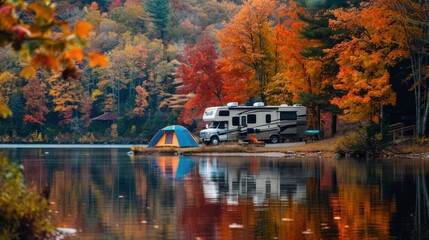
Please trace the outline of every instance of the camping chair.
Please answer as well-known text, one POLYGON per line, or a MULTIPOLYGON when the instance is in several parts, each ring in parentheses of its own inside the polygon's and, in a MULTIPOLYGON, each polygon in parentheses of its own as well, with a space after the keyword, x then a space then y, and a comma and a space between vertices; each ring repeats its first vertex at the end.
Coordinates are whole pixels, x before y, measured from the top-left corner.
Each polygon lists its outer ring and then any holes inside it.
POLYGON ((252 145, 259 146, 265 146, 265 142, 261 141, 258 140, 254 134, 251 134, 250 137, 250 142, 252 145))

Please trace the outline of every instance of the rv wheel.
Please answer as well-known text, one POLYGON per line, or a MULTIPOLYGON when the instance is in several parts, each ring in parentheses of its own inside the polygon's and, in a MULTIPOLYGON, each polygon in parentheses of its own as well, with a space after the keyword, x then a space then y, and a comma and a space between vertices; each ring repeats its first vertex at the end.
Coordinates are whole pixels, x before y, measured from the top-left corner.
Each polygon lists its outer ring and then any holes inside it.
POLYGON ((279 143, 280 139, 279 140, 279 136, 275 135, 272 135, 270 138, 270 143, 275 144, 279 143))
POLYGON ((211 138, 210 141, 212 145, 217 146, 219 143, 219 138, 216 136, 215 136, 211 138))

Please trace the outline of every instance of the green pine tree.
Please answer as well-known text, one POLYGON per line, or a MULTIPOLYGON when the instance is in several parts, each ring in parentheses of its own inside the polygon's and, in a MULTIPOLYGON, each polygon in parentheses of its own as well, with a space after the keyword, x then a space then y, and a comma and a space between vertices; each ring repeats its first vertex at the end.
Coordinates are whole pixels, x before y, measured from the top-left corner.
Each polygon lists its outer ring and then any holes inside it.
MULTIPOLYGON (((318 41, 319 45, 317 46, 310 47, 301 52, 302 56, 308 58, 319 59, 323 62, 322 69, 322 77, 319 79, 335 78, 338 72, 338 67, 334 58, 328 58, 323 50, 331 48, 336 44, 336 40, 332 38, 333 35, 338 33, 329 27, 329 20, 333 18, 332 13, 331 15, 326 11, 357 4, 361 0, 354 0, 350 1, 346 0, 329 0, 323 1, 301 0, 295 0, 300 4, 307 9, 310 14, 306 15, 300 14, 299 16, 301 20, 308 24, 301 30, 301 37, 318 41)), ((320 110, 321 108, 332 113, 331 130, 333 136, 336 132, 336 125, 337 119, 336 115, 340 113, 338 107, 332 105, 329 101, 334 95, 342 94, 332 88, 332 84, 326 87, 324 96, 302 96, 305 101, 318 101, 311 104, 317 104, 317 128, 320 129, 320 110)))
POLYGON ((160 39, 164 39, 166 32, 166 28, 168 24, 169 20, 169 15, 171 11, 170 0, 146 0, 145 7, 148 12, 150 17, 151 17, 152 21, 160 35, 160 39))

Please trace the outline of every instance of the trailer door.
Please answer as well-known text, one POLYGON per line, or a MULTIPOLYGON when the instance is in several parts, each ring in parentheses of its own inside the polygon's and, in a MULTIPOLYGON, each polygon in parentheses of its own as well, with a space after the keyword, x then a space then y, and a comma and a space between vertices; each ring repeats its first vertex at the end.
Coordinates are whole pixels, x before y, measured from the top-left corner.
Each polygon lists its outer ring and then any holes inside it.
POLYGON ((246 135, 247 133, 247 116, 243 115, 240 118, 240 135, 246 135))

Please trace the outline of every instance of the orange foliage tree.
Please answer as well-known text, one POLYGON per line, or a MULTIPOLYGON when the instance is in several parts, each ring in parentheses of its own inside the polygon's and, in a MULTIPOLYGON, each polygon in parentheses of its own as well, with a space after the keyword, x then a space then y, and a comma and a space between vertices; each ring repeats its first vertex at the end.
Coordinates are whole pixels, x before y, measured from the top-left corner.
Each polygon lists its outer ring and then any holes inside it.
POLYGON ((219 61, 220 72, 224 75, 225 83, 225 99, 229 101, 236 101, 244 104, 251 97, 259 97, 265 102, 265 97, 264 92, 267 85, 270 80, 275 74, 276 69, 275 47, 269 39, 274 35, 272 30, 282 5, 277 0, 247 0, 239 12, 230 22, 225 24, 225 28, 219 31, 216 36, 219 42, 219 46, 222 51, 222 57, 219 61))
MULTIPOLYGON (((302 101, 302 93, 313 96, 319 96, 323 94, 323 89, 329 82, 322 79, 322 58, 307 58, 302 55, 302 52, 309 47, 317 46, 318 42, 315 40, 311 40, 301 37, 300 33, 305 23, 299 19, 298 14, 306 14, 305 10, 297 5, 294 1, 288 1, 287 7, 282 13, 282 18, 287 19, 283 23, 276 26, 276 37, 272 39, 278 47, 280 62, 280 71, 268 85, 266 91, 268 100, 277 104, 284 103, 294 103, 302 101)), ((316 128, 317 110, 318 101, 313 100, 308 103, 309 117, 309 123, 312 128, 316 128)))
POLYGON ((141 116, 144 114, 145 110, 145 109, 148 105, 148 103, 147 98, 149 94, 145 88, 145 83, 143 83, 140 87, 140 85, 136 87, 135 107, 133 110, 133 114, 136 116, 141 116))
POLYGON ((206 107, 213 106, 222 105, 223 101, 223 84, 224 80, 217 70, 216 60, 219 58, 214 45, 214 41, 207 36, 203 36, 194 47, 188 47, 185 51, 182 62, 179 66, 175 76, 183 82, 183 84, 178 90, 179 93, 187 94, 191 93, 195 94, 193 98, 189 99, 186 103, 180 117, 179 121, 187 124, 191 124, 195 118, 200 119, 206 107))
POLYGON ((343 92, 343 96, 332 99, 332 103, 337 105, 344 111, 343 118, 353 121, 371 120, 375 122, 379 121, 380 108, 384 105, 394 105, 396 101, 396 95, 391 88, 390 79, 388 68, 394 64, 400 58, 406 56, 406 51, 404 51, 404 36, 396 27, 395 15, 382 0, 376 1, 364 2, 358 7, 353 7, 345 9, 338 9, 331 12, 336 16, 336 20, 331 20, 330 25, 333 29, 344 29, 345 34, 338 34, 334 37, 344 39, 344 40, 328 51, 330 55, 336 57, 336 61, 339 66, 339 72, 337 76, 337 82, 334 83, 334 88, 343 92))

